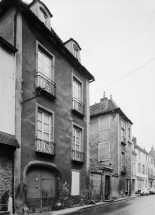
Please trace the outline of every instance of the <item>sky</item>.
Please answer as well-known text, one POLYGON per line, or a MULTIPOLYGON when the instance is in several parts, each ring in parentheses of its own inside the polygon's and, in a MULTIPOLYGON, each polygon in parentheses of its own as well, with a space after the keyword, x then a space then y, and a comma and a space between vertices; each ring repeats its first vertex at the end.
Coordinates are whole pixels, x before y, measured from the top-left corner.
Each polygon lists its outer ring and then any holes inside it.
MULTIPOLYGON (((144 148, 149 152, 153 145, 155 149, 155 62, 155 0, 41 0, 49 9, 53 16, 51 19, 51 26, 62 40, 64 42, 71 38, 75 39, 79 44, 81 48, 81 62, 95 78, 95 82, 90 84, 90 105, 98 103, 103 96, 103 91, 109 99, 111 94, 115 102, 133 123, 132 130, 132 135, 137 137, 137 144, 144 148)), ((31 0, 24 0, 30 4, 31 0)))

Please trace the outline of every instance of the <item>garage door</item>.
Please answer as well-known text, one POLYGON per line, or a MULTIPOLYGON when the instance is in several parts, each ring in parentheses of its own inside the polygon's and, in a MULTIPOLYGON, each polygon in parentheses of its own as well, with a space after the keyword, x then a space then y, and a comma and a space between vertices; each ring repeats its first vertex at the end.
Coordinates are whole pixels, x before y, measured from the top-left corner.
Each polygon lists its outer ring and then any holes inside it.
POLYGON ((55 200, 56 194, 56 178, 54 172, 50 169, 46 168, 42 168, 37 166, 38 167, 33 167, 28 170, 27 175, 27 194, 26 201, 27 205, 31 212, 36 212, 49 211, 53 209, 54 207, 55 200))

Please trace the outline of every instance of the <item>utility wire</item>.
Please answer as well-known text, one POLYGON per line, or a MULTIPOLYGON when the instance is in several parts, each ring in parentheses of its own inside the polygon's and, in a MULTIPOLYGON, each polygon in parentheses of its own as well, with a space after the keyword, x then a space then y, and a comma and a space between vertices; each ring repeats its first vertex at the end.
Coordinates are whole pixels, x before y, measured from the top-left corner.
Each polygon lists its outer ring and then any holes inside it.
POLYGON ((153 58, 153 59, 149 61, 143 65, 133 71, 125 76, 124 76, 117 80, 99 89, 95 91, 90 93, 91 94, 95 93, 110 86, 116 83, 125 78, 134 73, 142 68, 155 60, 155 58, 153 58))
POLYGON ((117 0, 115 0, 110 6, 104 13, 97 21, 91 28, 84 36, 80 41, 81 42, 92 30, 98 23, 106 14, 114 4, 117 0))

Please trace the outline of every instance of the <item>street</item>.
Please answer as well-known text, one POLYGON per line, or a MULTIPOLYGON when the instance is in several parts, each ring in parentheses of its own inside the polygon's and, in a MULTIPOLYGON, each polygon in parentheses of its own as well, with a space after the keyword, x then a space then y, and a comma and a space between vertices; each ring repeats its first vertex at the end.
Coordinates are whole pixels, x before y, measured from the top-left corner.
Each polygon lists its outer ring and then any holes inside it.
POLYGON ((113 203, 107 206, 102 207, 98 208, 94 208, 93 210, 74 213, 74 215, 76 214, 81 215, 119 215, 155 215, 155 195, 150 195, 148 196, 143 196, 141 197, 139 196, 132 200, 120 202, 113 203))

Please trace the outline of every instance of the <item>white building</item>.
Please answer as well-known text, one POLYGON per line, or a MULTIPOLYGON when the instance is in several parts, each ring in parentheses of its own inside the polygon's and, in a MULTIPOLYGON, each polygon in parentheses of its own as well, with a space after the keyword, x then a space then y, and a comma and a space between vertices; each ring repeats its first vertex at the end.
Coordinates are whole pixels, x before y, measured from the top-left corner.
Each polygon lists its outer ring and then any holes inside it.
POLYGON ((152 148, 150 153, 149 153, 144 149, 137 145, 137 141, 135 137, 133 138, 132 159, 132 193, 134 193, 138 190, 142 189, 143 188, 150 188, 154 187, 155 189, 155 162, 153 158, 152 150, 152 148))

